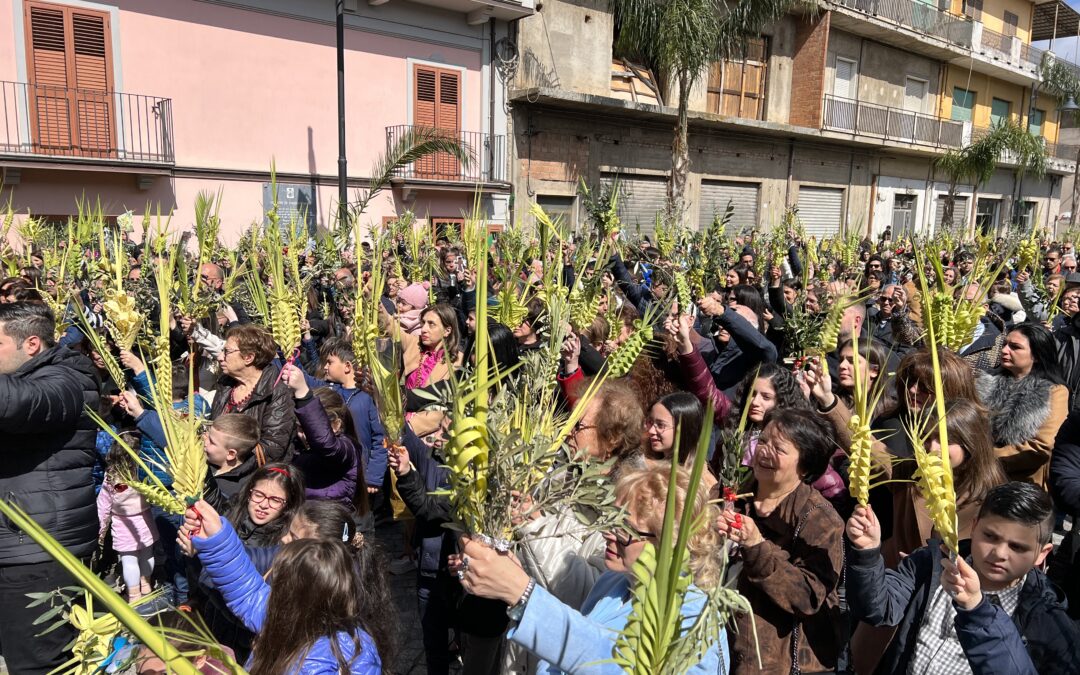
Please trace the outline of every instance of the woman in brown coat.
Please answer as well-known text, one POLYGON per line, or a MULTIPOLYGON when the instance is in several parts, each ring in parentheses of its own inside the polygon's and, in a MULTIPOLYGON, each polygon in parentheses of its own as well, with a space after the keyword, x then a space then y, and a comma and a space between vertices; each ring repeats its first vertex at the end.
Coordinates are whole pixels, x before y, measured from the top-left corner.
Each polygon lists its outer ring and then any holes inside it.
POLYGON ((1061 375, 1056 352, 1056 343, 1051 333, 1040 324, 1022 323, 1014 327, 1007 335, 1001 354, 1001 367, 997 373, 980 377, 977 384, 981 400, 990 411, 990 424, 997 454, 1010 481, 1032 482, 1046 490, 1050 458, 1058 430, 1068 414, 1069 394, 1061 375))
POLYGON ((842 637, 837 592, 843 565, 843 522, 828 501, 810 485, 825 469, 836 445, 827 424, 810 410, 777 409, 770 413, 759 439, 753 461, 753 498, 724 511, 716 524, 721 533, 738 546, 737 554, 742 563, 736 588, 749 600, 755 615, 738 615, 735 630, 730 632, 732 673, 793 673, 793 654, 798 658, 798 670, 803 673, 835 672, 842 637), (759 649, 755 649, 752 621, 756 624, 759 649))

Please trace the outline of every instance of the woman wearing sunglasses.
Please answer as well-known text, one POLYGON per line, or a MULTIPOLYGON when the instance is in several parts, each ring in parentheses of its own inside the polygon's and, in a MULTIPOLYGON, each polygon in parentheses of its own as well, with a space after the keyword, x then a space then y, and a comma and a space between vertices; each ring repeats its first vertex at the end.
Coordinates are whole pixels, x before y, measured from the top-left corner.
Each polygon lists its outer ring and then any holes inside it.
MULTIPOLYGON (((624 473, 616 485, 616 502, 627 509, 626 523, 603 534, 605 572, 597 578, 580 610, 563 602, 541 585, 512 557, 466 537, 462 555, 452 558, 451 568, 461 579, 465 590, 474 595, 504 601, 511 623, 506 637, 540 659, 536 672, 548 675, 583 672, 602 674, 623 672, 619 666, 611 662, 615 640, 630 614, 635 582, 630 570, 648 542, 657 547, 666 509, 670 469, 665 462, 648 468, 624 473)), ((721 542, 717 530, 706 525, 697 529, 689 538, 689 565, 693 580, 680 611, 691 622, 704 607, 704 593, 721 583, 720 552, 721 542)), ((712 641, 699 662, 684 671, 693 674, 727 672, 727 637, 722 631, 709 637, 712 641)), ((708 502, 705 491, 700 489, 692 505, 695 521, 706 523, 715 521, 720 511, 708 502)), ((685 500, 690 472, 680 469, 676 480, 676 528, 685 500)))

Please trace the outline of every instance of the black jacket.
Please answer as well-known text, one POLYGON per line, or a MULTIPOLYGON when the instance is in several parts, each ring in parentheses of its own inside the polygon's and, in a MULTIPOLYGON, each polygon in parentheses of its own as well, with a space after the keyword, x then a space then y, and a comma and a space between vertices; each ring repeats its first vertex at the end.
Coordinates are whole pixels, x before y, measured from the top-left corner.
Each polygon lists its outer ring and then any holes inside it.
MULTIPOLYGON (((286 462, 290 460, 292 442, 296 421, 292 390, 283 382, 278 381, 279 368, 272 364, 264 369, 249 398, 241 407, 233 411, 252 417, 260 423, 260 445, 268 462, 286 462)), ((235 381, 224 376, 219 382, 212 405, 211 419, 216 419, 225 412, 226 403, 230 401, 235 381)))
MULTIPOLYGON (((96 410, 99 404, 99 384, 94 366, 88 358, 63 346, 55 346, 37 355, 11 374, 0 375, 0 464, 0 497, 18 505, 74 555, 86 557, 95 551, 99 526, 92 474, 96 455, 96 424, 83 412, 86 407, 96 410)), ((46 562, 53 559, 27 536, 14 530, 8 520, 0 517, 0 566, 46 562)))
MULTIPOLYGON (((1038 673, 1042 675, 1074 675, 1080 672, 1080 631, 1066 613, 1061 594, 1040 570, 1032 570, 1026 577, 1012 621, 1021 639, 1010 643, 1008 635, 986 630, 995 622, 1005 619, 1006 615, 989 611, 987 600, 970 612, 958 612, 956 622, 957 636, 963 646, 974 673, 1012 673, 1010 647, 1024 646, 1038 673)), ((931 598, 940 584, 941 560, 940 540, 932 540, 929 545, 914 552, 902 561, 896 571, 886 571, 879 549, 849 551, 847 574, 847 597, 854 617, 875 626, 897 626, 895 636, 875 672, 879 674, 905 674, 913 657, 919 629, 931 598)))
POLYGON ((1054 331, 1054 335, 1057 342, 1058 358, 1070 395, 1070 411, 1080 408, 1080 358, 1080 312, 1072 317, 1071 321, 1054 331))

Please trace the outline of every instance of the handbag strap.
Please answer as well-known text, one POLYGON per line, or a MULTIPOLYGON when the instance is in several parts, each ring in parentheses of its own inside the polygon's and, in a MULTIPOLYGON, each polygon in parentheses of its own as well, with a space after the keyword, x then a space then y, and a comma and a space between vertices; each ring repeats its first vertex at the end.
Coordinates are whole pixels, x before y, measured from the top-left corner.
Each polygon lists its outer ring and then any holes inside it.
MULTIPOLYGON (((801 632, 801 622, 796 618, 792 632, 792 647, 791 656, 792 660, 791 675, 801 675, 801 667, 799 661, 799 643, 801 632)), ((821 507, 821 504, 812 504, 800 517, 793 534, 793 541, 798 538, 807 519, 812 512, 821 507)))

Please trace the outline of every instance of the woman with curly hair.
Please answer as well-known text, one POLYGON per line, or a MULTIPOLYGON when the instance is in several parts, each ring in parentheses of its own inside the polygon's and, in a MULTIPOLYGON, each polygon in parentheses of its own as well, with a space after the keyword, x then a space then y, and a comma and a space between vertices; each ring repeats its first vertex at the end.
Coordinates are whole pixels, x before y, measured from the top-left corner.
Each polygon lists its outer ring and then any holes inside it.
MULTIPOLYGON (((686 503, 690 474, 683 468, 678 470, 675 487, 670 485, 670 465, 662 464, 624 474, 616 485, 616 503, 627 508, 628 517, 625 525, 603 533, 606 571, 596 579, 580 609, 562 602, 509 556, 466 537, 462 554, 455 557, 451 568, 458 573, 466 590, 474 595, 501 600, 507 604, 513 623, 506 637, 541 660, 538 671, 551 674, 582 672, 612 658, 616 638, 630 615, 636 582, 631 569, 648 542, 658 546, 670 487, 676 491, 676 524, 686 503)), ((692 583, 680 610, 688 624, 693 622, 705 606, 705 593, 721 583, 721 541, 716 528, 700 527, 688 538, 689 561, 692 583)), ((727 639, 722 629, 719 634, 708 636, 712 641, 700 660, 685 671, 692 674, 727 672, 727 639)), ((710 504, 703 491, 698 491, 691 506, 695 522, 714 522, 720 514, 716 507, 710 504)))

